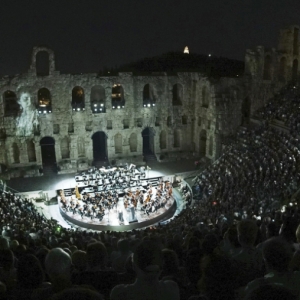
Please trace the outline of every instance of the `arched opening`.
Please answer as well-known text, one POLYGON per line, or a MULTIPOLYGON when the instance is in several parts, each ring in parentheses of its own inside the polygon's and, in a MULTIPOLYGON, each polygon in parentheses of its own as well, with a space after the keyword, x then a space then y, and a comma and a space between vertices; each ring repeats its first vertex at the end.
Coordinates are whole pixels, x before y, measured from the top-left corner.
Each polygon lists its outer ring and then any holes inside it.
POLYGON ((183 88, 181 84, 176 84, 173 86, 172 93, 172 105, 174 106, 178 106, 182 105, 183 93, 183 88))
POLYGON ((94 162, 99 161, 106 161, 107 159, 107 135, 102 131, 97 131, 99 132, 95 132, 92 136, 93 144, 93 156, 94 162))
POLYGON ((154 154, 154 132, 153 128, 149 127, 147 127, 142 131, 143 145, 143 154, 145 155, 154 154))
POLYGON ((212 135, 209 140, 209 155, 212 156, 213 154, 213 140, 212 135))
POLYGON ((283 57, 280 59, 279 72, 279 81, 284 82, 286 81, 286 66, 287 64, 286 59, 287 58, 283 57))
POLYGON ((115 109, 120 109, 125 107, 124 91, 122 86, 119 84, 114 84, 112 88, 112 93, 111 97, 112 99, 112 108, 115 109))
POLYGON ((187 125, 188 123, 188 117, 185 115, 183 115, 182 118, 182 125, 187 125))
POLYGON ((72 93, 72 108, 74 111, 78 111, 85 110, 85 109, 84 91, 82 87, 77 86, 73 88, 72 93))
POLYGON ((202 107, 208 108, 209 105, 208 96, 207 88, 204 86, 202 89, 202 107))
POLYGON ((36 162, 36 158, 35 145, 33 141, 34 140, 28 140, 26 141, 27 145, 27 153, 29 162, 36 162))
POLYGON ((198 126, 201 126, 202 124, 202 119, 199 115, 198 120, 198 126))
POLYGON ((130 136, 129 140, 130 150, 132 152, 137 152, 137 135, 136 133, 132 133, 130 136))
POLYGON ((20 151, 18 146, 17 143, 13 143, 12 146, 13 159, 13 163, 20 163, 20 151))
POLYGON ((294 32, 293 45, 293 55, 298 55, 298 42, 299 30, 298 28, 294 28, 294 32))
POLYGON ((16 94, 13 92, 9 90, 5 92, 4 91, 3 98, 4 108, 4 112, 5 116, 10 116, 14 117, 19 115, 18 114, 20 113, 20 105, 18 104, 18 100, 16 94))
POLYGON ((46 88, 42 88, 38 90, 38 109, 39 113, 51 113, 52 109, 51 102, 51 96, 50 91, 46 88))
POLYGON ((147 83, 144 87, 143 92, 143 105, 144 107, 148 107, 155 106, 155 100, 154 96, 153 89, 152 85, 148 84, 147 83))
POLYGON ((101 86, 94 86, 93 88, 92 86, 90 98, 91 108, 92 112, 96 114, 97 113, 104 113, 106 112, 105 103, 105 89, 101 86))
POLYGON ((85 157, 85 147, 84 138, 82 137, 78 137, 77 144, 78 157, 85 157))
POLYGON ((249 123, 251 111, 251 102, 249 98, 250 97, 246 97, 243 101, 242 106, 242 125, 245 125, 249 123))
POLYGON ((70 158, 70 147, 69 138, 67 137, 65 137, 61 139, 61 153, 62 159, 66 159, 70 158))
POLYGON ((199 152, 200 156, 206 156, 206 147, 207 135, 206 130, 201 130, 199 137, 199 152))
POLYGON ((49 74, 49 53, 46 51, 39 51, 36 55, 36 72, 37 76, 48 76, 49 74))
POLYGON ((162 130, 160 134, 160 149, 162 150, 167 148, 167 138, 166 131, 164 130, 162 130))
POLYGON ((117 133, 114 138, 115 146, 115 154, 121 154, 123 152, 122 149, 123 144, 122 135, 119 133, 117 133))
POLYGON ((40 140, 42 158, 43 166, 53 166, 56 164, 55 145, 55 140, 51 137, 45 137, 40 140))
POLYGON ((172 126, 172 120, 171 116, 168 116, 167 119, 167 126, 170 127, 172 126))
POLYGON ((272 60, 270 55, 266 55, 268 56, 265 56, 264 65, 263 76, 263 80, 271 80, 271 68, 272 60))
POLYGON ((180 131, 181 130, 177 129, 175 130, 174 131, 174 146, 175 148, 179 148, 181 144, 181 138, 180 131))
POLYGON ((298 74, 298 60, 296 59, 295 58, 293 62, 292 73, 292 80, 295 81, 297 80, 298 74))

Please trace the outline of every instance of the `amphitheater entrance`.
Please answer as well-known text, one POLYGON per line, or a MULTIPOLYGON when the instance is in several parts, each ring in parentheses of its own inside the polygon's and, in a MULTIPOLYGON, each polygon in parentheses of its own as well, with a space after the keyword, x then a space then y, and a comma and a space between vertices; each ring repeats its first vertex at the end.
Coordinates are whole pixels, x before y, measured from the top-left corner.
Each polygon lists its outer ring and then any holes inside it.
POLYGON ((246 125, 248 124, 250 120, 251 108, 251 102, 249 98, 247 97, 243 100, 242 107, 242 125, 246 125))
POLYGON ((207 135, 206 130, 201 130, 199 137, 199 153, 201 157, 205 157, 206 155, 206 151, 207 135))
POLYGON ((154 132, 153 128, 149 127, 147 127, 142 131, 143 145, 143 154, 145 155, 154 154, 154 132))
POLYGON ((107 161, 107 135, 102 131, 97 131, 99 132, 95 132, 92 136, 93 144, 93 155, 94 165, 97 166, 97 163, 107 161))
POLYGON ((54 138, 50 137, 45 137, 40 140, 41 152, 43 168, 43 171, 44 175, 52 175, 52 174, 57 172, 56 160, 55 149, 55 142, 54 138))

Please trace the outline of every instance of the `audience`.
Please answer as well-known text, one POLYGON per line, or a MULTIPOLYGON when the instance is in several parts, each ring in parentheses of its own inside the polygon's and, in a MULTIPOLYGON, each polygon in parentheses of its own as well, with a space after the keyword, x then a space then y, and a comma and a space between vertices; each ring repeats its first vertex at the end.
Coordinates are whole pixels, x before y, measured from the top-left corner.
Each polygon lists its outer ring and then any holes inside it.
POLYGON ((300 96, 297 89, 289 87, 283 90, 265 107, 255 113, 259 124, 240 128, 232 144, 225 147, 221 157, 194 178, 195 201, 186 183, 182 183, 178 190, 189 205, 181 214, 171 220, 146 229, 127 232, 98 232, 61 228, 54 219, 48 219, 39 213, 31 201, 9 192, 1 192, 0 197, 0 279, 0 299, 177 299, 212 299, 295 299, 300 296, 300 212, 298 191, 300 184, 300 120, 298 115, 300 96), (278 124, 289 126, 289 130, 276 128, 278 124))

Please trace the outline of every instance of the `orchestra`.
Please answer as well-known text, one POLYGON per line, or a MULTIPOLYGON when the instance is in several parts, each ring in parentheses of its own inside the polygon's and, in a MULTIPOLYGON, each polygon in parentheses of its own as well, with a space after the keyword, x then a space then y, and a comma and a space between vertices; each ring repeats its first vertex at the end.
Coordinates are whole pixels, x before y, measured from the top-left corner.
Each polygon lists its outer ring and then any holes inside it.
POLYGON ((103 168, 98 169, 94 167, 89 170, 75 176, 76 186, 70 198, 65 196, 64 190, 59 191, 60 204, 63 211, 70 212, 74 215, 78 214, 82 219, 87 218, 91 220, 98 219, 100 223, 106 214, 110 214, 110 211, 114 211, 118 217, 120 224, 124 224, 123 211, 127 211, 131 215, 130 220, 136 219, 136 211, 140 211, 142 215, 148 215, 159 213, 159 209, 166 206, 169 200, 172 196, 172 185, 170 181, 164 181, 160 178, 157 185, 150 181, 144 179, 144 185, 141 181, 141 177, 146 177, 143 173, 144 167, 141 171, 137 171, 136 166, 132 164, 130 166, 126 165, 125 168, 118 167, 109 169, 103 168), (84 187, 89 184, 88 189, 84 187))

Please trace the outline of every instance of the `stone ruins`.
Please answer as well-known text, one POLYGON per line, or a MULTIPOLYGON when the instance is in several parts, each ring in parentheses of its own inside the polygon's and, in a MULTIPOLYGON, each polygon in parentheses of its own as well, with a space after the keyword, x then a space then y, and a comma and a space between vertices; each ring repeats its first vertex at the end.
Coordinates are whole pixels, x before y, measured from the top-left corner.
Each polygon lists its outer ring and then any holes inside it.
POLYGON ((196 72, 181 72, 171 76, 166 73, 155 73, 145 76, 134 75, 128 72, 121 72, 116 76, 100 76, 96 73, 84 74, 62 74, 55 68, 55 56, 51 49, 44 47, 35 47, 32 53, 31 64, 27 73, 10 76, 5 76, 0 79, 1 104, 0 109, 1 118, 0 133, 0 155, 1 171, 11 177, 39 175, 50 166, 55 167, 59 173, 72 172, 84 169, 91 165, 108 161, 110 165, 118 165, 126 162, 139 164, 148 159, 156 159, 160 161, 172 161, 194 157, 215 160, 221 155, 223 146, 228 143, 238 127, 248 122, 252 112, 265 104, 283 85, 297 80, 299 55, 299 26, 291 26, 280 32, 278 48, 267 49, 261 46, 246 51, 244 76, 226 77, 215 79, 196 72), (46 54, 49 61, 46 72, 39 72, 38 57, 41 53, 46 54))

